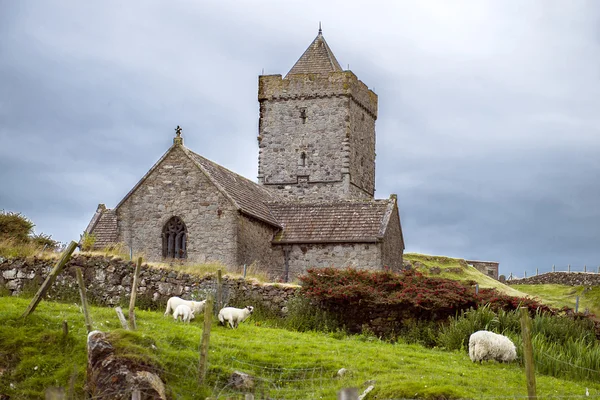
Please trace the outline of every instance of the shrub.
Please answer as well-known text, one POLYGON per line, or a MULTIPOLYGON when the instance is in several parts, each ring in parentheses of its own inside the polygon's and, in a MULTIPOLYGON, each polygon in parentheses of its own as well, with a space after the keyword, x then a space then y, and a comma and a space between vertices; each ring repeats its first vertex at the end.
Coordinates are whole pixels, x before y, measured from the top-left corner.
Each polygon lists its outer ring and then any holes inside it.
POLYGON ((58 250, 60 246, 60 242, 53 240, 50 235, 46 235, 42 233, 31 236, 31 242, 35 245, 49 251, 53 251, 58 250))
POLYGON ((11 212, 0 210, 0 239, 9 239, 23 243, 28 242, 34 226, 33 222, 26 217, 19 213, 11 212))
POLYGON ((82 251, 91 251, 96 241, 96 239, 95 235, 84 232, 80 240, 80 246, 82 251))
POLYGON ((302 295, 311 300, 321 308, 342 318, 350 332, 360 332, 366 323, 375 331, 388 337, 391 333, 405 331, 408 321, 444 321, 462 311, 483 306, 488 304, 491 311, 501 310, 510 311, 526 305, 532 314, 539 310, 550 313, 559 312, 534 300, 526 298, 516 298, 500 293, 494 289, 485 289, 476 294, 473 286, 475 282, 467 282, 435 277, 428 277, 416 271, 410 270, 400 274, 387 271, 374 271, 351 269, 325 268, 321 269, 309 269, 305 275, 300 277, 302 295))

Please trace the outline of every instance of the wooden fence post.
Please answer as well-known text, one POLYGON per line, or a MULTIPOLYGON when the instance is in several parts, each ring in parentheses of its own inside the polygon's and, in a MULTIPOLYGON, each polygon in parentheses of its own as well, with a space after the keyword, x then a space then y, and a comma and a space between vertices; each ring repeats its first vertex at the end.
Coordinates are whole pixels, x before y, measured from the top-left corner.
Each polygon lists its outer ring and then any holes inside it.
POLYGON ((129 325, 132 330, 136 330, 135 312, 134 314, 137 293, 137 289, 139 277, 142 261, 142 257, 139 257, 135 268, 133 280, 132 284, 130 300, 129 309, 129 325))
POLYGON ((578 312, 579 304, 580 296, 576 296, 575 312, 576 313, 578 312))
POLYGON ((141 392, 139 388, 137 388, 133 390, 131 400, 141 400, 141 392))
POLYGON ((520 307, 521 319, 521 325, 523 341, 523 349, 525 368, 527 383, 528 399, 537 399, 536 392, 535 370, 533 354, 533 349, 531 339, 531 330, 532 332, 531 322, 528 309, 527 307, 520 307))
POLYGON ((585 264, 584 265, 584 272, 587 272, 587 268, 585 264))
POLYGON ((120 306, 119 306, 115 308, 115 312, 117 313, 118 317, 123 329, 128 330, 129 330, 128 322, 127 321, 120 306))
POLYGON ((528 272, 524 271, 524 278, 527 278, 527 273, 528 272))
MULTIPOLYGON (((244 280, 246 278, 247 270, 247 266, 248 265, 244 264, 243 269, 243 276, 244 280)), ((599 268, 600 270, 600 267, 599 268)))
POLYGON ((25 311, 22 315, 23 319, 24 318, 31 314, 35 309, 41 300, 45 295, 54 282, 57 276, 62 270, 70 258, 72 254, 77 246, 77 242, 72 241, 71 242, 55 266, 45 280, 25 311))
POLYGON ((571 271, 571 267, 569 263, 568 265, 568 271, 570 274, 571 271))
POLYGON ((78 283, 80 296, 87 330, 88 333, 93 330, 92 326, 92 322, 89 313, 86 295, 85 282, 84 284, 83 276, 81 268, 77 267, 76 270, 76 275, 78 283))
POLYGON ((64 400, 66 399, 66 395, 64 389, 61 387, 50 387, 45 390, 45 399, 48 400, 64 400))
POLYGON ((555 265, 553 264, 552 268, 552 272, 555 272, 555 265))
POLYGON ((539 273, 539 270, 540 269, 536 268, 536 277, 539 273))
POLYGON ((338 391, 337 396, 337 400, 358 400, 358 389, 356 388, 345 388, 338 391))
POLYGON ((204 315, 204 323, 202 336, 201 341, 200 349, 199 370, 199 384, 202 385, 205 379, 207 370, 207 360, 211 326, 213 317, 212 313, 213 305, 213 296, 210 292, 207 297, 205 306, 204 315))
POLYGON ((222 275, 222 271, 220 268, 217 272, 217 285, 216 302, 214 310, 215 314, 216 315, 221 309, 223 305, 223 290, 222 275))

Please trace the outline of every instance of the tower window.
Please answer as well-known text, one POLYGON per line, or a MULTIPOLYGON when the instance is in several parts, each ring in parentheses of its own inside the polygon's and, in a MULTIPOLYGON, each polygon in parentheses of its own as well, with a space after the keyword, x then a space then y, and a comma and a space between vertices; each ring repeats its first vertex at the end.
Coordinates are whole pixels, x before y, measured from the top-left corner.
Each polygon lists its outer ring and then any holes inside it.
POLYGON ((302 123, 305 124, 307 118, 306 109, 307 108, 301 108, 300 111, 300 118, 302 119, 302 123))
POLYGON ((302 152, 300 156, 300 165, 301 167, 305 167, 306 165, 306 153, 304 152, 302 152))
POLYGON ((170 258, 183 259, 187 258, 187 230, 183 221, 178 217, 174 216, 167 221, 163 228, 162 235, 162 253, 164 258, 170 258))

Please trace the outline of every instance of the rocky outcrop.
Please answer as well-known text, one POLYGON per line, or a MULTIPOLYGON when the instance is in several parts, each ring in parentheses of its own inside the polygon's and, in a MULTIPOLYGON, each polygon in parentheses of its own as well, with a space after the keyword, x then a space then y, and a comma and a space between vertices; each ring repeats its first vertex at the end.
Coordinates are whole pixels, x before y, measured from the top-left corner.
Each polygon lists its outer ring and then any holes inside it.
MULTIPOLYGON (((58 277, 48 295, 50 299, 75 301, 79 298, 75 273, 76 267, 80 267, 83 273, 89 300, 95 304, 107 306, 128 303, 135 263, 117 258, 111 258, 81 254, 75 254, 58 277)), ((143 308, 162 308, 170 296, 178 296, 188 299, 204 299, 208 293, 215 293, 217 284, 215 275, 198 276, 166 268, 158 268, 143 264, 141 270, 136 303, 143 308)), ((297 287, 292 285, 274 284, 264 284, 241 278, 236 278, 225 275, 223 279, 223 303, 242 302, 257 302, 276 312, 282 312, 288 301, 295 294, 297 287)), ((55 260, 31 258, 32 259, 7 259, 0 263, 0 290, 16 295, 26 291, 34 293, 54 266, 55 260)))
POLYGON ((600 286, 600 274, 587 272, 550 272, 526 278, 506 280, 506 283, 510 285, 529 284, 559 284, 571 286, 600 286))
POLYGON ((131 399, 134 392, 138 391, 140 400, 167 400, 165 385, 157 373, 157 368, 142 362, 117 356, 114 347, 105 333, 98 331, 92 331, 88 336, 87 348, 88 352, 87 383, 86 389, 91 398, 100 398, 108 400, 131 399))

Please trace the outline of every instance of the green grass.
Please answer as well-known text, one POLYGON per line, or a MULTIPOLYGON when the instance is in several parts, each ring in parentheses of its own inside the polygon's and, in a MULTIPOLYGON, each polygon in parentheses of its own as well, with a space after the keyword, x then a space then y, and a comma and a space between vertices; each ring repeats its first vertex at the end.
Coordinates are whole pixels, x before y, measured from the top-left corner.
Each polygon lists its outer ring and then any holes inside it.
POLYGON ((522 292, 526 293, 531 296, 538 298, 545 303, 555 307, 561 308, 565 306, 575 309, 576 297, 580 295, 579 310, 581 312, 587 308, 592 313, 600 318, 600 286, 591 287, 588 291, 584 286, 573 286, 554 284, 534 284, 524 285, 513 285, 522 292))
MULTIPOLYGON (((369 335, 348 336, 341 332, 324 333, 310 332, 301 333, 269 327, 264 321, 248 320, 235 331, 214 324, 211 334, 207 383, 199 388, 197 384, 198 351, 202 330, 200 317, 188 326, 163 316, 161 311, 136 311, 138 332, 127 332, 119 329, 119 323, 113 308, 92 307, 91 312, 95 330, 111 331, 119 351, 157 364, 172 396, 178 399, 203 399, 209 396, 230 395, 231 391, 226 386, 227 378, 234 369, 257 376, 257 393, 285 399, 335 398, 336 391, 343 387, 355 386, 363 390, 367 381, 375 380, 375 389, 366 399, 414 398, 437 399, 522 397, 526 395, 525 371, 517 364, 485 363, 481 365, 472 363, 464 350, 451 352, 414 345, 385 343, 369 335), (335 374, 342 366, 351 372, 345 378, 336 378, 335 374)), ((30 299, 0 297, 0 393, 19 399, 42 398, 45 387, 54 386, 68 387, 72 379, 75 398, 82 398, 86 364, 84 319, 77 305, 41 301, 36 311, 26 320, 19 318, 30 299), (62 335, 62 320, 68 321, 70 329, 68 337, 62 335)), ((586 386, 592 396, 600 396, 600 383, 560 379, 537 375, 538 395, 542 398, 558 398, 563 396, 584 395, 586 386)))
POLYGON ((503 293, 517 297, 526 297, 527 294, 510 286, 504 284, 482 273, 475 268, 468 265, 464 259, 460 259, 441 256, 435 256, 412 253, 406 253, 403 258, 412 262, 419 262, 424 265, 416 270, 428 275, 432 275, 429 270, 434 267, 441 267, 441 273, 434 276, 463 281, 472 280, 477 282, 481 288, 494 288, 503 293))

